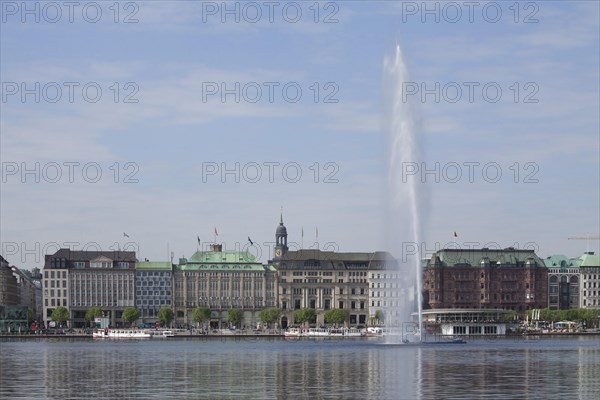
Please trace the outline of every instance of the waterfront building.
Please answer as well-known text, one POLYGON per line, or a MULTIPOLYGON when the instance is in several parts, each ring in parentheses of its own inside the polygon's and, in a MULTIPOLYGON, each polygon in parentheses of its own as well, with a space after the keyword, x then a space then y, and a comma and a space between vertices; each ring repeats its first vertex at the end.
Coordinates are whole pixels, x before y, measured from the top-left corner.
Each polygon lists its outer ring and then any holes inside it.
POLYGON ((70 312, 69 326, 76 328, 83 327, 88 325, 84 315, 91 307, 100 307, 112 326, 123 326, 122 314, 125 308, 134 306, 135 286, 135 267, 136 263, 135 252, 127 251, 76 251, 68 249, 60 249, 54 254, 45 256, 44 275, 44 321, 48 326, 52 326, 51 321, 52 310, 58 306, 65 306, 70 312))
POLYGON ((159 308, 172 308, 172 272, 173 266, 170 261, 164 262, 155 262, 145 261, 136 263, 135 280, 136 295, 135 298, 135 306, 141 313, 140 320, 144 323, 153 323, 158 321, 157 315, 159 308))
MULTIPOLYGON (((369 292, 371 271, 382 280, 383 270, 392 257, 387 252, 355 253, 324 251, 313 249, 289 250, 287 246, 287 231, 281 218, 280 223, 276 230, 276 245, 272 262, 279 270, 279 304, 282 310, 281 327, 294 324, 293 311, 304 308, 313 308, 316 312, 316 320, 311 322, 315 325, 325 325, 324 314, 329 310, 336 308, 346 310, 348 314, 347 326, 366 325, 369 320, 369 292)), ((381 297, 378 301, 381 308, 384 301, 381 297)))
POLYGON ((453 336, 457 335, 461 336, 468 335, 506 335, 506 323, 504 319, 507 311, 500 309, 430 309, 423 311, 423 327, 426 335, 449 335, 453 336))
POLYGON ((548 296, 548 271, 543 261, 531 250, 518 250, 513 248, 501 249, 444 249, 434 253, 425 268, 423 282, 424 309, 496 309, 513 310, 521 315, 527 309, 546 308, 548 296))
POLYGON ((593 252, 587 252, 577 259, 576 263, 579 267, 581 280, 580 293, 580 308, 591 308, 600 309, 600 255, 596 254, 593 252))
POLYGON ((17 280, 13 273, 8 261, 1 256, 0 257, 0 305, 19 305, 18 288, 17 280))
POLYGON ((553 255, 543 260, 548 270, 548 308, 555 310, 561 309, 579 308, 580 300, 580 289, 579 285, 580 279, 580 269, 575 259, 569 259, 563 255, 553 255))
POLYGON ((258 261, 254 255, 248 252, 232 251, 223 251, 221 244, 213 244, 208 251, 197 251, 189 259, 181 258, 173 270, 173 300, 175 312, 175 324, 179 326, 195 326, 193 319, 193 310, 198 307, 209 308, 212 313, 210 323, 211 328, 220 328, 229 326, 228 321, 228 309, 232 308, 241 310, 243 315, 241 326, 252 327, 257 325, 260 321, 258 313, 263 309, 277 306, 277 272, 273 265, 264 265, 258 261))

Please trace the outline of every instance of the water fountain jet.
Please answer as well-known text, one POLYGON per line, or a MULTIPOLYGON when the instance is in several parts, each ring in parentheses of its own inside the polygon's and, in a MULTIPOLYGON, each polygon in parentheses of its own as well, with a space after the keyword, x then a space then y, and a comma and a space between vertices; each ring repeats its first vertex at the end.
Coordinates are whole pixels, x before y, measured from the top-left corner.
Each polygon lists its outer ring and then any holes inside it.
MULTIPOLYGON (((396 271, 392 271, 396 278, 390 281, 393 290, 391 296, 384 297, 384 315, 386 315, 386 328, 400 330, 402 341, 421 341, 422 308, 421 291, 421 258, 418 250, 408 255, 407 248, 420 249, 422 228, 423 183, 419 181, 417 175, 406 176, 407 166, 420 165, 421 158, 419 131, 415 118, 415 111, 407 96, 403 96, 404 87, 408 81, 408 71, 399 45, 397 45, 394 58, 384 58, 384 92, 386 96, 386 105, 385 126, 389 139, 387 198, 387 245, 390 252, 397 258, 396 271), (411 316, 416 312, 419 323, 415 325, 411 316), (416 327, 414 332, 407 332, 406 327, 416 327)), ((398 336, 392 335, 388 342, 398 340, 398 336)))

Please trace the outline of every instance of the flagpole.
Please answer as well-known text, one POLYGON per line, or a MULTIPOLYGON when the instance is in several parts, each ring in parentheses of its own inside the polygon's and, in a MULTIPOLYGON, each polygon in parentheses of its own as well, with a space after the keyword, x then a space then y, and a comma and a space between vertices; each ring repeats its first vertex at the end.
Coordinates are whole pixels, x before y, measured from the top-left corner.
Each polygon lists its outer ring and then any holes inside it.
POLYGON ((301 249, 305 248, 304 247, 303 243, 304 237, 304 233, 303 228, 302 226, 301 239, 301 249))

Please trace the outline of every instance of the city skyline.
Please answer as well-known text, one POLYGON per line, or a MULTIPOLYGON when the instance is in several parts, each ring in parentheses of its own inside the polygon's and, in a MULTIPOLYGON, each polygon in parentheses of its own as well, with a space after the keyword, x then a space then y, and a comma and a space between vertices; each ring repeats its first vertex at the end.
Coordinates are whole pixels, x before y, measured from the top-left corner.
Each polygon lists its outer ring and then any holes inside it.
MULTIPOLYGON (((500 248, 532 246, 542 258, 558 253, 577 258, 587 250, 586 240, 567 240, 575 236, 599 236, 599 123, 598 4, 594 2, 557 2, 497 3, 501 14, 493 7, 470 8, 462 2, 454 8, 438 3, 433 12, 421 8, 422 2, 332 2, 279 4, 272 13, 265 3, 228 3, 235 12, 229 14, 216 2, 153 2, 120 3, 116 10, 103 2, 99 18, 89 6, 61 12, 42 2, 28 14, 18 2, 3 2, 1 30, 2 108, 0 131, 2 174, 0 200, 2 254, 10 263, 27 269, 43 265, 43 248, 54 243, 99 244, 103 251, 137 242, 140 259, 164 260, 192 255, 198 242, 218 241, 228 248, 246 244, 248 236, 259 246, 272 241, 282 207, 290 241, 315 246, 317 228, 319 244, 334 243, 337 251, 391 251, 398 257, 406 240, 398 237, 396 249, 386 249, 386 171, 389 142, 381 123, 386 105, 382 87, 384 58, 392 56, 396 45, 401 45, 411 79, 404 96, 414 104, 424 158, 406 165, 407 180, 416 177, 426 186, 425 254, 439 249, 436 244, 480 247, 496 242, 500 248)), ((600 241, 590 239, 589 250, 599 252, 600 241)))

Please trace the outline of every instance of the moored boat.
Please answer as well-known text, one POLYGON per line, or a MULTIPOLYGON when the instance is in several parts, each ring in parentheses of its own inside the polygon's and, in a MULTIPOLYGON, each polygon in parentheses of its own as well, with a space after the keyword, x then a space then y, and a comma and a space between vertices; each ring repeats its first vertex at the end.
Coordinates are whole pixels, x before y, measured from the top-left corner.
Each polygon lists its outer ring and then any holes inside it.
POLYGON ((361 337, 366 335, 366 331, 356 328, 311 328, 307 329, 295 328, 290 328, 284 332, 284 336, 289 337, 314 337, 312 338, 321 337, 361 337))
POLYGON ((146 331, 134 329, 112 329, 106 328, 104 329, 98 329, 93 332, 93 338, 114 339, 141 339, 150 338, 153 336, 146 331))

